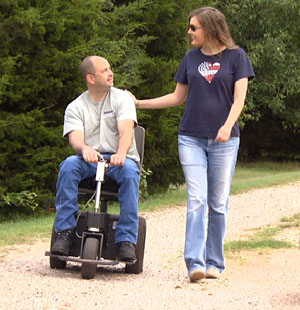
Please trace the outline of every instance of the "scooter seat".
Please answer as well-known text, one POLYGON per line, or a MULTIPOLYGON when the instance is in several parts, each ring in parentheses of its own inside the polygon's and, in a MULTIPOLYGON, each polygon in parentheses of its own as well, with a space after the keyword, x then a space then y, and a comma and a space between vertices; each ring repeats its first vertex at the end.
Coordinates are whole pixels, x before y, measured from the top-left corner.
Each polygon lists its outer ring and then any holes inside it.
MULTIPOLYGON (((119 185, 113 180, 107 176, 106 175, 104 181, 101 185, 101 200, 112 200, 117 201, 118 199, 118 195, 119 185)), ((90 177, 92 178, 85 179, 80 182, 79 187, 79 196, 84 196, 93 194, 95 192, 97 183, 95 179, 95 177, 90 177)))

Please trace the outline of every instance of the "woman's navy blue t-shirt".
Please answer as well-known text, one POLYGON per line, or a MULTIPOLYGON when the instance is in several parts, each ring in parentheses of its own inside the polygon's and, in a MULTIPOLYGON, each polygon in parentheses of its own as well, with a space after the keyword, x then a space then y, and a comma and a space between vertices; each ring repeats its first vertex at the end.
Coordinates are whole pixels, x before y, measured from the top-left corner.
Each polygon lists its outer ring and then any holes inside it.
MULTIPOLYGON (((217 135, 219 128, 224 125, 229 113, 234 100, 234 85, 237 80, 247 77, 250 81, 254 76, 254 72, 250 61, 246 53, 241 47, 237 49, 225 49, 221 54, 210 56, 203 54, 200 49, 192 49, 187 52, 182 61, 175 76, 176 82, 189 85, 189 89, 184 114, 181 120, 179 128, 179 134, 184 135, 214 139, 217 135)), ((238 137, 240 133, 237 121, 231 131, 231 137, 238 137)))

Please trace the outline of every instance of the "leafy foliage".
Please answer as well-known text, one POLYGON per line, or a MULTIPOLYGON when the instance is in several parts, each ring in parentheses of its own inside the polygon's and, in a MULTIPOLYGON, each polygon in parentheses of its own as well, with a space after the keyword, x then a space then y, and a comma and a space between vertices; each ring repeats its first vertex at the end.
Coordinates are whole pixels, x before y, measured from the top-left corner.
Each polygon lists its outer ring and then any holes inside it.
POLYGON ((34 211, 35 211, 38 206, 38 203, 36 202, 37 196, 37 194, 32 192, 27 191, 23 191, 17 194, 15 193, 10 193, 6 195, 3 195, 3 200, 4 201, 0 202, 0 207, 12 206, 14 207, 28 209, 33 212, 34 211))
POLYGON ((225 13, 230 24, 233 35, 238 44, 247 51, 255 70, 256 78, 250 83, 245 110, 240 122, 245 126, 242 136, 245 141, 242 147, 242 154, 246 160, 259 158, 280 159, 293 159, 299 152, 299 146, 292 142, 296 140, 300 131, 300 93, 299 89, 300 81, 300 64, 299 60, 300 40, 300 26, 299 22, 300 14, 300 3, 296 0, 239 0, 219 1, 219 5, 225 13), (262 139, 257 139, 258 135, 262 139))
MULTIPOLYGON (((71 153, 70 146, 61 137, 62 125, 53 127, 54 121, 47 121, 46 117, 48 109, 40 110, 36 109, 26 113, 15 114, 7 112, 2 112, 1 129, 2 137, 0 159, 0 171, 1 181, 0 193, 9 192, 17 192, 27 190, 55 189, 56 178, 58 166, 62 158, 71 153)), ((53 112, 53 115, 57 114, 53 112)))
MULTIPOLYGON (((145 10, 143 17, 145 24, 142 33, 154 38, 145 46, 148 57, 138 69, 142 78, 142 82, 131 89, 138 99, 158 97, 174 91, 176 85, 174 79, 175 74, 182 59, 188 48, 187 41, 187 32, 188 16, 190 11, 203 5, 212 5, 214 1, 177 0, 179 1, 153 0, 149 9, 145 10)), ((142 110, 138 111, 138 118, 140 123, 146 128, 145 161, 145 166, 149 168, 153 173, 148 177, 149 191, 151 194, 167 190, 171 184, 178 185, 183 183, 184 179, 178 156, 177 139, 179 123, 184 110, 184 106, 160 110, 142 110)))
MULTIPOLYGON (((0 195, 9 192, 18 192, 26 190, 41 192, 49 190, 54 194, 59 163, 72 152, 68 142, 61 137, 64 111, 68 103, 86 89, 80 75, 79 66, 83 58, 92 54, 97 54, 107 58, 113 67, 116 87, 131 89, 140 96, 160 95, 171 90, 174 86, 173 78, 181 56, 185 53, 186 44, 184 39, 187 15, 197 1, 145 1, 76 0, 72 1, 60 0, 5 0, 0 3, 1 20, 0 34, 3 39, 0 49, 0 70, 1 74, 0 99, 0 139, 2 147, 0 151, 1 167, 0 195), (161 41, 161 27, 167 29, 161 41)), ((147 129, 146 168, 154 171, 149 180, 149 188, 167 188, 172 179, 175 183, 182 182, 182 176, 177 154, 177 128, 180 117, 180 111, 164 111, 161 115, 156 111, 139 115, 140 121, 147 129), (160 130, 155 121, 157 114, 163 127, 163 133, 159 135, 160 130)))
MULTIPOLYGON (((0 154, 0 199, 12 193, 17 195, 29 191, 40 196, 54 194, 59 163, 73 153, 67 141, 62 138, 63 113, 67 105, 87 88, 80 76, 79 65, 84 57, 95 54, 107 57, 115 74, 115 86, 131 90, 139 99, 157 97, 173 91, 175 87, 174 76, 181 60, 188 48, 186 40, 188 13, 197 7, 217 5, 225 14, 235 41, 246 50, 253 64, 256 77, 249 85, 246 108, 241 118, 242 138, 240 158, 246 160, 258 158, 277 159, 299 159, 300 147, 297 142, 300 129, 299 95, 300 75, 299 51, 300 47, 299 25, 300 3, 296 0, 221 0, 217 1, 201 0, 53 0, 1 0, 0 5, 0 154)), ((178 125, 184 110, 183 106, 161 110, 138 110, 139 123, 146 128, 146 138, 144 168, 146 172, 143 179, 150 194, 168 189, 170 185, 180 185, 184 180, 178 157, 177 144, 178 125)))
POLYGON ((77 0, 71 1, 61 0, 39 1, 25 0, 7 0, 0 3, 1 20, 0 27, 1 44, 0 51, 0 71, 1 75, 0 98, 0 139, 1 147, 0 151, 1 167, 0 195, 9 192, 17 193, 26 190, 55 192, 55 186, 59 164, 64 158, 73 153, 67 141, 62 139, 63 114, 66 106, 86 88, 80 75, 79 66, 83 58, 89 55, 98 54, 108 58, 112 65, 117 67, 120 74, 119 85, 132 85, 138 72, 133 63, 139 63, 144 56, 143 46, 150 39, 142 35, 136 38, 135 29, 141 28, 141 23, 136 21, 146 6, 146 1, 139 1, 129 6, 113 9, 111 1, 101 0, 77 0))

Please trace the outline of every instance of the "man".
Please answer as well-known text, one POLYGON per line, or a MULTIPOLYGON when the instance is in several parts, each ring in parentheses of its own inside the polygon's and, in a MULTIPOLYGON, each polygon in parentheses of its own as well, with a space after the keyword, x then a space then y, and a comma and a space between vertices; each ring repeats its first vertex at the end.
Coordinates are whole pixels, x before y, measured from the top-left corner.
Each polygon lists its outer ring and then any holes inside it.
POLYGON ((75 215, 78 209, 78 185, 82 180, 92 177, 96 174, 98 160, 103 156, 110 157, 110 168, 107 175, 119 184, 120 217, 116 229, 115 239, 117 260, 128 262, 135 261, 135 246, 137 241, 138 227, 138 208, 139 170, 138 165, 139 157, 133 137, 135 127, 137 123, 135 106, 131 96, 124 91, 113 87, 113 73, 107 60, 98 56, 89 56, 82 61, 81 72, 86 82, 88 90, 82 94, 67 106, 65 113, 63 135, 68 138, 71 145, 77 154, 69 157, 61 163, 57 184, 56 205, 57 213, 54 228, 59 235, 52 247, 51 254, 68 255, 73 233, 76 225, 75 215))

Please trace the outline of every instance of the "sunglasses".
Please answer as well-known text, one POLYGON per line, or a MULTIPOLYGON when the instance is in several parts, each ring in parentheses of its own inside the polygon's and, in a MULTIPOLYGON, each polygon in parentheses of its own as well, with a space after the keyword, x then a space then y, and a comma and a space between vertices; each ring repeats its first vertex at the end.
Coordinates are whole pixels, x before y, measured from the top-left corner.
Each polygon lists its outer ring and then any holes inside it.
POLYGON ((198 26, 198 27, 194 25, 189 25, 189 28, 187 29, 189 29, 193 32, 194 32, 198 29, 202 28, 204 27, 198 26))

